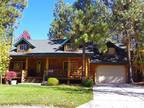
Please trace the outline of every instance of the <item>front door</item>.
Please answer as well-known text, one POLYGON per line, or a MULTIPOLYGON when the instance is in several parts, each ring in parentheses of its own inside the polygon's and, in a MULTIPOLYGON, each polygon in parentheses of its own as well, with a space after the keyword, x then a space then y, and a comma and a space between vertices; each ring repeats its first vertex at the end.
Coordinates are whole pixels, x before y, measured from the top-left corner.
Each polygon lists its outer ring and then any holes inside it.
POLYGON ((43 68, 44 66, 42 60, 31 59, 33 60, 30 59, 29 67, 29 71, 28 74, 29 72, 28 76, 31 77, 42 77, 43 71, 44 71, 43 68))

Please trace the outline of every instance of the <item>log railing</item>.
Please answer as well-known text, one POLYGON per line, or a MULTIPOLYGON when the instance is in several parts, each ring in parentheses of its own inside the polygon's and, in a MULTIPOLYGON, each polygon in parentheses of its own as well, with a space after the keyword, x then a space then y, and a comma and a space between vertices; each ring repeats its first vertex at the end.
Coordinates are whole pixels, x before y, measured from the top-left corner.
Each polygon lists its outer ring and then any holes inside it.
POLYGON ((72 72, 70 72, 70 79, 81 79, 82 73, 82 69, 77 69, 79 70, 76 70, 72 72))
POLYGON ((72 72, 70 72, 69 78, 68 75, 67 76, 68 72, 64 72, 64 70, 58 69, 49 69, 48 73, 48 77, 54 77, 59 78, 72 79, 81 79, 81 74, 82 70, 80 69, 76 70, 72 72))

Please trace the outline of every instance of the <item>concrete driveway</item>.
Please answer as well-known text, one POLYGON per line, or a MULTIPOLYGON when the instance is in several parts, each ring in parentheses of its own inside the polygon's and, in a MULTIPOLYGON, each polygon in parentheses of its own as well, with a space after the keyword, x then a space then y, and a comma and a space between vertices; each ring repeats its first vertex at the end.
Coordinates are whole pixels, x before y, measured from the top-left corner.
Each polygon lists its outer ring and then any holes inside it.
POLYGON ((127 84, 109 84, 107 85, 96 85, 93 87, 94 99, 88 103, 83 105, 77 108, 144 108, 144 87, 131 85, 127 84))

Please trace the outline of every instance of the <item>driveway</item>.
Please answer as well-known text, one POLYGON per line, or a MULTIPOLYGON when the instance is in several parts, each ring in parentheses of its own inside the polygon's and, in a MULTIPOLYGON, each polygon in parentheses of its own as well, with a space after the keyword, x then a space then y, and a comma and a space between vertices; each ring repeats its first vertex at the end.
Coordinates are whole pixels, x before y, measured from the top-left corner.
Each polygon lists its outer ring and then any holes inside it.
POLYGON ((144 87, 131 85, 127 84, 109 84, 107 85, 96 85, 93 87, 94 99, 88 103, 77 108, 144 108, 144 87))

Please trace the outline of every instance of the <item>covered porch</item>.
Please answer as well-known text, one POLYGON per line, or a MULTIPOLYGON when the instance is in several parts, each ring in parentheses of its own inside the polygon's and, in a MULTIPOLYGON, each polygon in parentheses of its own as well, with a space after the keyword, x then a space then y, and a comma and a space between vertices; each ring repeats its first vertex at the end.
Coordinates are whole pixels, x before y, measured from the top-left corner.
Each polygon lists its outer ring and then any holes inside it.
MULTIPOLYGON (((18 82, 37 82, 48 81, 46 80, 50 77, 54 77, 59 79, 60 80, 64 80, 68 81, 73 80, 81 80, 82 72, 82 57, 52 57, 54 56, 39 57, 33 56, 35 57, 12 57, 10 64, 9 70, 17 72, 17 78, 18 82)), ((88 76, 89 66, 89 60, 90 59, 86 58, 86 68, 85 66, 86 71, 85 76, 88 76)))

